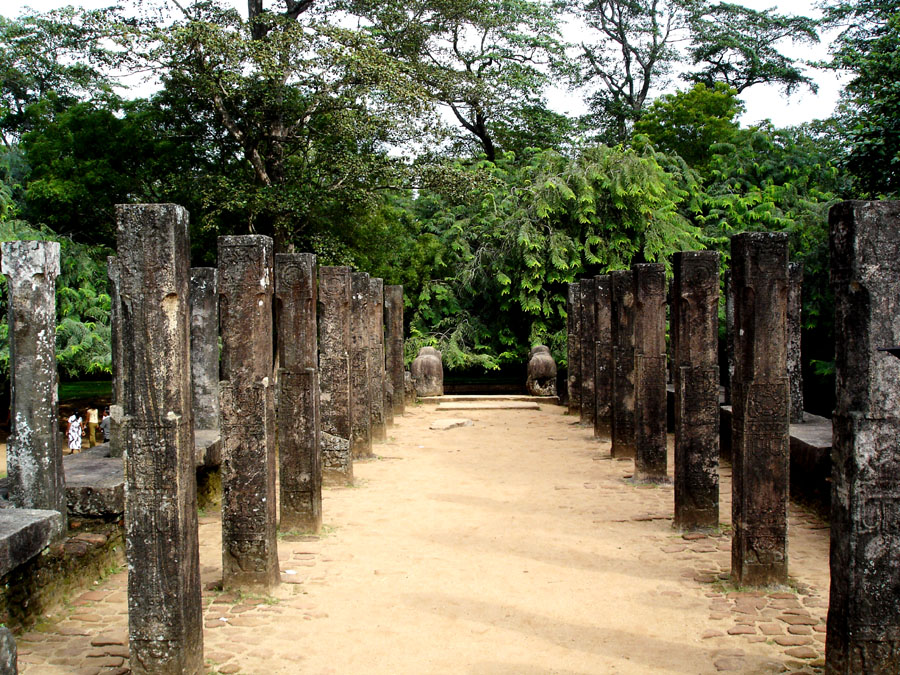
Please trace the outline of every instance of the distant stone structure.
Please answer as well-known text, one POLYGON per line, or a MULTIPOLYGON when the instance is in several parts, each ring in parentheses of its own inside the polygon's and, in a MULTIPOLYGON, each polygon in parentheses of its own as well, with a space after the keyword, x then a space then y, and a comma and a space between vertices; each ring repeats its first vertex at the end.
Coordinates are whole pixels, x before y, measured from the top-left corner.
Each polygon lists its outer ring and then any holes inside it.
POLYGON ((220 420, 219 399, 219 347, 218 343, 219 327, 218 304, 218 273, 217 268, 191 268, 190 293, 191 380, 192 382, 194 429, 218 429, 220 420))
POLYGON ((732 502, 732 575, 738 584, 751 586, 787 583, 787 548, 787 523, 789 426, 788 422, 789 400, 786 357, 786 316, 788 284, 788 242, 785 233, 755 232, 736 235, 731 239, 732 278, 735 309, 735 368, 732 390, 733 409, 732 436, 733 493, 732 502))
POLYGON ((349 447, 351 432, 350 368, 350 335, 351 269, 347 267, 327 267, 319 267, 319 284, 318 289, 319 307, 318 316, 320 409, 323 485, 352 485, 353 479, 352 464, 349 447))
POLYGON ((611 285, 611 316, 613 356, 612 438, 611 451, 612 457, 635 457, 635 384, 634 283, 632 270, 619 270, 610 273, 611 285))
POLYGON ((353 459, 365 459, 373 457, 372 448, 372 403, 370 385, 370 363, 371 319, 369 313, 370 298, 369 277, 368 273, 353 271, 351 275, 350 338, 350 383, 351 405, 351 427, 350 446, 353 459))
POLYGON ((719 381, 718 352, 719 253, 714 251, 675 252, 673 263, 674 277, 672 285, 670 331, 672 347, 672 369, 674 389, 675 464, 674 469, 674 527, 687 530, 718 527, 719 521, 719 381))
POLYGON ((141 384, 124 388, 122 431, 126 461, 126 552, 129 569, 128 584, 130 667, 132 673, 204 673, 203 636, 194 447, 191 414, 189 299, 189 257, 188 212, 173 204, 117 206, 119 292, 123 310, 120 323, 123 366, 128 381, 141 384))
POLYGON ((900 568, 897 557, 900 543, 900 457, 897 446, 900 435, 900 359, 885 349, 900 347, 900 201, 838 203, 830 211, 832 283, 835 297, 836 371, 837 382, 833 448, 830 575, 831 579, 826 646, 826 672, 844 675, 900 672, 900 605, 896 589, 900 588, 900 568))
POLYGON ((317 302, 316 257, 309 253, 277 253, 275 257, 275 295, 279 308, 277 331, 278 358, 276 420, 279 461, 280 508, 279 529, 283 531, 297 530, 318 532, 322 522, 322 468, 321 463, 316 306, 317 302))
POLYGON ((386 362, 387 378, 390 382, 392 387, 392 407, 395 415, 401 415, 405 413, 404 362, 404 329, 403 306, 403 285, 385 285, 384 290, 384 315, 386 362))
POLYGON ((432 347, 422 347, 411 366, 411 372, 417 396, 422 397, 443 395, 443 369, 441 352, 432 347))
POLYGON ((279 584, 276 530, 276 474, 273 363, 273 243, 270 237, 259 235, 218 237, 218 256, 223 380, 220 384, 223 446, 222 476, 223 584, 226 588, 256 588, 265 590, 279 584))
POLYGON ((581 311, 580 307, 581 299, 581 288, 578 282, 568 283, 567 304, 567 378, 568 400, 567 413, 571 415, 580 417, 581 395, 581 311))
POLYGON ((593 428, 595 411, 595 390, 594 381, 595 359, 595 345, 596 339, 595 330, 596 318, 595 283, 593 277, 580 280, 580 333, 581 375, 580 422, 593 428))
POLYGON ((54 510, 62 514, 64 526, 67 513, 66 492, 58 414, 56 348, 56 282, 60 269, 60 246, 58 242, 30 241, 12 241, 2 243, 2 273, 7 277, 11 408, 7 463, 10 502, 18 508, 54 510))
POLYGON ((666 281, 664 265, 657 263, 644 263, 633 265, 635 296, 634 328, 635 350, 635 476, 638 480, 661 483, 667 481, 666 390, 666 350, 665 337, 666 315, 666 281))
POLYGON ((557 365, 550 352, 549 348, 544 345, 536 345, 530 350, 527 371, 526 387, 529 394, 536 396, 556 396, 557 365))
POLYGON ((802 324, 802 301, 803 267, 802 263, 789 263, 789 278, 787 316, 787 366, 790 389, 790 424, 803 423, 804 418, 803 403, 803 387, 801 342, 802 324))
POLYGON ((612 319, 611 314, 612 300, 610 275, 599 275, 594 278, 595 284, 596 321, 595 330, 595 369, 594 376, 595 398, 594 436, 598 438, 610 438, 612 425, 613 367, 612 342, 612 319))

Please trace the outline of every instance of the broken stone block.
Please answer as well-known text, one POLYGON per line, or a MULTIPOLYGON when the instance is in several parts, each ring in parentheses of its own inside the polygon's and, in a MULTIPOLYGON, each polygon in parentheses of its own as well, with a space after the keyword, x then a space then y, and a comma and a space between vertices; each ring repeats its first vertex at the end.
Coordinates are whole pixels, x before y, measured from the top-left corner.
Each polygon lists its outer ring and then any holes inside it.
POLYGON ((56 349, 56 281, 60 267, 60 246, 58 242, 34 241, 11 241, 2 243, 2 272, 7 278, 9 314, 10 428, 7 459, 10 501, 18 508, 56 510, 66 519, 66 497, 61 438, 58 428, 58 415, 56 349))
POLYGON ((432 347, 422 347, 411 366, 411 375, 414 381, 417 397, 443 396, 443 380, 442 355, 438 350, 432 347))
POLYGON ((431 430, 447 430, 455 428, 471 426, 474 424, 472 420, 464 418, 449 418, 447 419, 438 419, 433 421, 429 427, 431 430))
POLYGON ((18 673, 17 662, 17 651, 15 638, 12 632, 4 626, 0 628, 0 675, 15 675, 18 673))
POLYGON ((529 394, 537 396, 556 396, 556 389, 557 367, 548 347, 544 345, 537 345, 531 349, 527 366, 527 374, 526 387, 529 394))

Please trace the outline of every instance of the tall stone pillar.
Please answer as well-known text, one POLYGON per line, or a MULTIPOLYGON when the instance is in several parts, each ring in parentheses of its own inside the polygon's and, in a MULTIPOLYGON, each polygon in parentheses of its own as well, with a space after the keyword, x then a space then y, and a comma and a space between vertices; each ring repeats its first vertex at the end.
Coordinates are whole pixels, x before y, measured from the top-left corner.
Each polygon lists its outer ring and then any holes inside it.
POLYGON ((610 451, 613 457, 635 457, 635 378, 634 289, 633 273, 630 269, 610 272, 611 286, 611 316, 613 355, 612 446, 610 451))
POLYGON ((386 359, 386 367, 393 390, 392 404, 394 415, 403 415, 405 410, 404 399, 404 329, 403 306, 403 285, 386 285, 384 289, 384 312, 386 359))
POLYGON ((568 283, 567 308, 567 372, 568 406, 567 411, 569 415, 580 416, 581 400, 581 362, 581 288, 579 282, 568 283))
POLYGON ((789 263, 789 279, 787 317, 788 342, 787 347, 787 367, 790 390, 790 423, 802 423, 804 419, 803 404, 803 384, 801 350, 803 263, 789 263))
POLYGON ((56 332, 56 282, 60 269, 60 247, 58 242, 30 241, 12 241, 2 243, 2 273, 7 276, 11 407, 7 462, 10 501, 17 508, 54 510, 61 513, 65 525, 67 514, 66 488, 58 423, 58 379, 55 344, 56 332))
POLYGON ((194 429, 217 429, 219 425, 219 348, 218 344, 219 328, 218 303, 218 272, 216 268, 191 268, 190 290, 191 374, 193 397, 194 429))
POLYGON ((613 373, 611 307, 611 283, 609 275, 599 275, 594 278, 595 282, 596 321, 595 328, 595 401, 594 436, 600 438, 609 438, 611 433, 612 417, 612 393, 613 373))
POLYGON ((368 273, 353 271, 351 275, 350 389, 351 401, 351 429, 350 446, 353 459, 364 459, 373 457, 372 446, 372 427, 371 423, 372 407, 371 393, 369 384, 370 374, 369 362, 370 356, 369 277, 368 273))
POLYGON ((379 278, 369 278, 369 294, 367 307, 369 324, 368 334, 369 338, 369 383, 371 410, 371 437, 373 442, 383 442, 387 438, 384 400, 385 396, 384 375, 384 334, 383 319, 384 311, 383 288, 383 280, 379 278))
POLYGON ((109 282, 111 305, 110 312, 112 384, 112 404, 110 408, 110 435, 109 448, 111 457, 123 457, 123 443, 121 431, 121 423, 123 415, 124 390, 125 386, 123 368, 123 348, 121 334, 121 327, 122 316, 119 289, 120 284, 117 260, 117 256, 108 256, 107 261, 107 271, 109 282))
POLYGON ((279 583, 276 531, 276 502, 275 423, 273 373, 272 279, 273 245, 271 238, 259 235, 218 237, 218 256, 223 380, 220 384, 223 446, 222 474, 223 494, 222 505, 223 583, 226 588, 269 588, 279 583))
POLYGON ((724 271, 723 279, 725 307, 725 337, 724 354, 726 371, 724 379, 724 403, 732 406, 732 383, 734 376, 735 363, 734 358, 734 296, 731 269, 724 271))
POLYGON ((656 263, 633 265, 635 296, 634 328, 635 348, 635 476, 638 480, 657 482, 667 482, 666 391, 666 354, 665 335, 666 313, 666 282, 664 265, 656 263))
POLYGON ((595 366, 595 348, 596 338, 595 331, 596 319, 595 282, 593 278, 587 278, 580 281, 580 299, 581 381, 580 423, 593 427, 596 403, 595 398, 594 376, 595 366))
POLYGON ((351 289, 351 271, 349 267, 320 267, 318 292, 319 302, 318 321, 320 354, 319 359, 320 412, 322 447, 322 477, 324 485, 353 485, 352 459, 350 452, 351 423, 350 372, 351 289))
POLYGON ((900 672, 900 605, 897 600, 900 577, 898 554, 900 550, 900 484, 900 360, 884 349, 900 346, 900 202, 854 201, 837 204, 830 211, 832 281, 835 299, 836 369, 836 405, 834 415, 830 568, 831 580, 826 646, 826 673, 846 675, 900 672))
POLYGON ((674 526, 685 530, 717 527, 719 514, 719 375, 717 345, 718 335, 719 253, 712 251, 675 252, 671 304, 670 334, 672 345, 672 364, 675 404, 674 526))
POLYGON ((732 574, 739 585, 783 584, 787 582, 787 519, 789 440, 788 410, 789 398, 786 371, 786 319, 788 272, 788 242, 785 233, 742 233, 731 238, 732 275, 735 310, 735 371, 732 386, 733 412, 732 427, 733 479, 732 520, 732 574))
POLYGON ((204 673, 194 441, 191 417, 189 298, 189 255, 188 212, 182 207, 170 204, 117 206, 117 237, 123 373, 128 381, 141 384, 124 388, 122 434, 125 451, 126 497, 125 510, 128 587, 130 663, 131 673, 204 673))
POLYGON ((299 530, 318 532, 322 522, 322 470, 321 466, 316 305, 317 301, 316 256, 310 253, 288 254, 275 254, 275 295, 279 307, 277 331, 278 359, 276 426, 279 456, 280 514, 279 529, 283 531, 299 530))

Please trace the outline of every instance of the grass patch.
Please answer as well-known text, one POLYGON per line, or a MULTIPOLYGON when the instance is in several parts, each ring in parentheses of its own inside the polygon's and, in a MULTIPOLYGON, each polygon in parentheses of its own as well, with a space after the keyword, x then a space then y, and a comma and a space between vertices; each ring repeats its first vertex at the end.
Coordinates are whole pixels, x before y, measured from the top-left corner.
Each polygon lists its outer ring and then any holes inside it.
POLYGON ((85 381, 63 382, 59 383, 59 401, 100 398, 110 398, 112 395, 112 382, 107 380, 105 381, 85 381))

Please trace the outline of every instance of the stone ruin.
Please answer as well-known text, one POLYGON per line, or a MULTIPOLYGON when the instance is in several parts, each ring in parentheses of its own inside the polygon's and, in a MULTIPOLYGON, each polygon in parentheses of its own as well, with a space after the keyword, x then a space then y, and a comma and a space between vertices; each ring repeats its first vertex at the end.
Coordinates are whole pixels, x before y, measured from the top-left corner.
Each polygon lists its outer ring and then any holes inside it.
POLYGON ((442 355, 436 348, 426 346, 420 349, 417 356, 411 365, 410 371, 417 397, 443 396, 443 376, 442 355))
POLYGON ((536 345, 530 351, 527 366, 527 374, 526 387, 529 394, 536 396, 556 396, 557 365, 550 352, 549 348, 544 345, 536 345))

